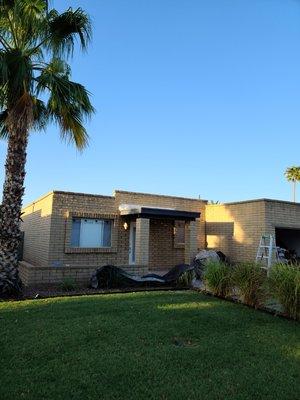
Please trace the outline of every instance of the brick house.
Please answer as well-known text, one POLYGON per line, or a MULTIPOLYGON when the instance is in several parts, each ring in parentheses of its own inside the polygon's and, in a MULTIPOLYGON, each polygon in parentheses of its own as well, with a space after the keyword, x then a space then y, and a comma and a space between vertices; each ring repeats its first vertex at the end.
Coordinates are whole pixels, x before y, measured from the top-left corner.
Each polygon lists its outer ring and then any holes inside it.
POLYGON ((122 191, 115 191, 114 196, 109 196, 53 191, 38 199, 23 209, 23 218, 24 243, 23 260, 20 264, 20 273, 22 281, 26 284, 61 282, 64 277, 73 277, 79 282, 86 283, 95 269, 101 265, 110 264, 121 266, 129 271, 142 274, 152 270, 166 270, 180 263, 189 263, 199 249, 205 247, 205 225, 204 218, 206 202, 200 200, 166 196, 145 194, 122 191))
POLYGON ((20 274, 24 284, 59 283, 65 277, 72 277, 80 283, 87 283, 92 272, 101 265, 110 264, 121 266, 129 271, 140 274, 152 271, 166 270, 179 263, 189 263, 199 249, 208 248, 221 250, 234 262, 244 260, 254 261, 260 236, 264 233, 276 234, 277 240, 289 242, 300 253, 300 204, 264 199, 233 203, 212 205, 203 200, 122 191, 116 190, 113 196, 106 196, 58 191, 53 191, 38 199, 24 208, 22 228, 24 232, 24 243, 23 260, 20 264, 20 274))

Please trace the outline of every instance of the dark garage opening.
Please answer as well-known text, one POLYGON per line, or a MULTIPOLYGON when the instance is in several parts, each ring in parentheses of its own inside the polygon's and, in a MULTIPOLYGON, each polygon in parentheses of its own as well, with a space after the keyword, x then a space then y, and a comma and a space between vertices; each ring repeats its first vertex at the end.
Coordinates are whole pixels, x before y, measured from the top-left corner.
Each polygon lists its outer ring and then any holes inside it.
POLYGON ((287 250, 291 254, 295 253, 296 256, 299 261, 300 257, 300 229, 286 228, 275 228, 276 236, 276 245, 287 250))

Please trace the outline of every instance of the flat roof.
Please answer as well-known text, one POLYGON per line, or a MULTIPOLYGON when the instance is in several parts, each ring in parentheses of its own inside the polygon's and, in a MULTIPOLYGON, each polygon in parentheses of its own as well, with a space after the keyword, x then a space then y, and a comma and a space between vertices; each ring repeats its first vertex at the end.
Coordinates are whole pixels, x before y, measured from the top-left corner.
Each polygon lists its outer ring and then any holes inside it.
POLYGON ((136 195, 143 196, 152 196, 164 198, 170 198, 184 200, 192 201, 201 202, 207 203, 208 200, 202 199, 193 198, 176 196, 171 195, 159 194, 147 193, 130 191, 120 190, 115 190, 114 193, 120 193, 136 195))
POLYGON ((157 218, 172 219, 190 221, 194 220, 200 217, 200 212, 193 212, 181 210, 177 210, 168 208, 161 208, 145 206, 125 206, 119 206, 120 215, 129 217, 144 218, 152 218, 159 219, 157 218))
POLYGON ((283 200, 273 199, 263 198, 259 198, 261 199, 254 199, 239 201, 234 202, 230 202, 215 204, 208 204, 211 205, 217 205, 215 206, 222 205, 231 205, 248 203, 259 202, 266 202, 279 203, 293 205, 300 206, 300 203, 298 202, 295 203, 295 202, 283 200))
POLYGON ((62 191, 58 190, 52 190, 37 198, 29 203, 25 204, 22 208, 23 209, 27 208, 33 205, 47 197, 51 195, 58 194, 69 195, 84 196, 97 197, 114 199, 114 197, 112 196, 96 194, 93 194, 78 192, 62 191))
MULTIPOLYGON (((107 198, 114 199, 116 193, 121 193, 134 195, 145 196, 145 197, 150 196, 162 198, 168 198, 185 200, 205 203, 209 202, 207 200, 192 198, 175 196, 158 194, 146 193, 129 191, 121 190, 115 190, 113 196, 96 194, 89 193, 75 192, 69 191, 53 190, 41 196, 27 204, 26 204, 21 208, 24 209, 36 203, 41 200, 50 195, 57 194, 69 195, 84 196, 107 198)), ((269 202, 300 206, 300 202, 295 202, 283 200, 263 198, 258 199, 254 199, 238 201, 233 202, 229 202, 214 204, 209 204, 210 206, 231 205, 251 203, 258 202, 269 202)))
POLYGON ((168 198, 184 200, 200 202, 207 203, 207 200, 192 198, 167 195, 148 193, 137 192, 121 190, 114 190, 113 195, 113 196, 108 195, 104 195, 92 193, 75 192, 71 191, 56 190, 52 190, 32 201, 26 204, 22 207, 23 209, 28 207, 32 205, 50 195, 57 194, 67 195, 84 196, 103 198, 107 198, 114 199, 116 193, 121 193, 134 195, 145 196, 145 197, 149 196, 163 198, 168 198))

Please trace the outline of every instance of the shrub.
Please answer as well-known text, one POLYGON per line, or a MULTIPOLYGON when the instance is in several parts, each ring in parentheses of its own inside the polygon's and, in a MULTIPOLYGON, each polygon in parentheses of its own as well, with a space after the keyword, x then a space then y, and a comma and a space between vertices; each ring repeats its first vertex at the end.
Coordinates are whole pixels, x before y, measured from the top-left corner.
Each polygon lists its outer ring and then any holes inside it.
POLYGON ((64 291, 70 291, 75 290, 77 286, 75 281, 74 278, 70 277, 64 277, 60 285, 60 288, 64 291))
POLYGON ((179 277, 179 278, 176 283, 177 283, 178 286, 183 287, 190 287, 192 284, 193 279, 195 278, 195 274, 194 270, 190 270, 185 272, 179 277))
POLYGON ((232 291, 232 272, 230 267, 226 264, 215 261, 211 261, 206 264, 204 272, 204 281, 210 291, 214 294, 221 297, 226 297, 230 295, 232 291))
POLYGON ((236 288, 239 295, 241 301, 248 305, 252 306, 256 308, 262 305, 266 299, 266 271, 262 269, 260 265, 255 263, 239 263, 234 267, 232 275, 233 283, 236 288))
POLYGON ((272 267, 268 280, 268 284, 271 296, 275 298, 283 307, 286 314, 294 319, 300 319, 300 270, 298 266, 294 265, 281 264, 277 264, 272 267))

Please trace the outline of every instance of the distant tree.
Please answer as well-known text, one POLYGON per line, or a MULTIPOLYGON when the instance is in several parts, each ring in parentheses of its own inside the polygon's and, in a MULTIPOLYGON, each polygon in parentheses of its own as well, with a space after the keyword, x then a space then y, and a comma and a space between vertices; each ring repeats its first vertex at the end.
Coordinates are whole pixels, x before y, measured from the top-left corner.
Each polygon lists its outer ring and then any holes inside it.
POLYGON ((293 189, 293 193, 292 198, 295 203, 296 201, 296 185, 300 180, 300 167, 298 166, 293 166, 286 169, 285 174, 286 179, 290 182, 292 182, 293 189))
POLYGON ((90 116, 93 111, 88 92, 82 85, 70 80, 70 68, 66 61, 72 55, 76 37, 85 50, 91 36, 91 27, 88 15, 80 8, 74 10, 70 8, 61 13, 48 7, 48 0, 0 0, 0 136, 6 139, 8 144, 5 168, 5 178, 2 203, 0 211, 0 296, 16 294, 20 291, 21 284, 18 274, 18 251, 20 240, 20 223, 25 173, 26 154, 29 134, 31 130, 44 130, 48 123, 54 122, 59 126, 62 138, 74 143, 77 148, 81 149, 87 144, 88 136, 83 124, 84 118, 90 116))

